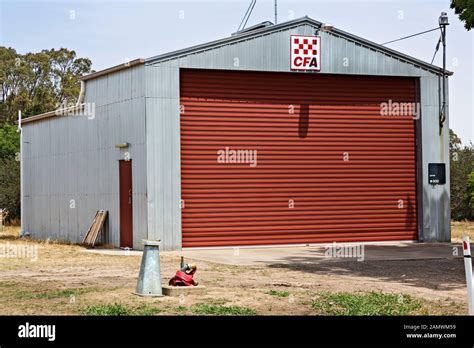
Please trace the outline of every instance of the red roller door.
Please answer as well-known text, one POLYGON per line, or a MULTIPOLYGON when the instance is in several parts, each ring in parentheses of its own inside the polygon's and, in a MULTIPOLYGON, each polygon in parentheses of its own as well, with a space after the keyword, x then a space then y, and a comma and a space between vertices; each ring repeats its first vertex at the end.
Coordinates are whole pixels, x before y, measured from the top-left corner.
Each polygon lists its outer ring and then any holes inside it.
POLYGON ((380 104, 386 102, 416 102, 416 81, 410 78, 223 71, 211 70, 182 70, 180 79, 181 97, 181 172, 183 208, 182 213, 182 247, 257 245, 330 242, 409 240, 417 240, 415 126, 411 117, 380 116, 380 104), (256 151, 256 165, 245 155, 244 150, 256 151), (240 163, 233 163, 238 157, 232 157, 232 151, 241 151, 240 163))

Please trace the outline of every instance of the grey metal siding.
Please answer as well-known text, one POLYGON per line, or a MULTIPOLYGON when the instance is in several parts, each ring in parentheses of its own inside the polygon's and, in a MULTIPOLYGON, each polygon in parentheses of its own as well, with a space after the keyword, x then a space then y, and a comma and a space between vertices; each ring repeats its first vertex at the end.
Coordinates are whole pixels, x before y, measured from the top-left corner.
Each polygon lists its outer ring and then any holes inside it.
MULTIPOLYGON (((178 207, 180 198, 180 157, 179 146, 180 142, 179 121, 179 68, 190 68, 242 70, 284 72, 290 71, 290 34, 313 35, 316 27, 306 23, 244 38, 238 41, 222 44, 192 52, 180 53, 173 57, 153 58, 148 61, 146 69, 147 80, 146 89, 147 149, 148 157, 147 161, 148 193, 148 229, 155 237, 163 240, 165 249, 175 249, 181 247, 181 215, 178 207)), ((448 120, 441 138, 438 133, 438 117, 440 100, 438 90, 438 75, 418 65, 334 33, 321 32, 322 42, 322 73, 337 74, 353 74, 420 77, 422 117, 422 137, 423 181, 417 188, 423 190, 423 215, 423 238, 428 241, 446 241, 450 238, 449 179, 446 185, 433 188, 427 184, 427 167, 429 162, 445 162, 449 171, 448 136, 448 120)))
POLYGON ((134 247, 141 248, 141 240, 147 237, 147 231, 145 117, 144 66, 139 66, 87 81, 86 86, 85 103, 95 103, 95 116, 60 116, 24 125, 25 196, 24 229, 34 237, 43 239, 48 238, 80 242, 88 228, 97 210, 104 209, 109 211, 107 242, 119 246, 118 185, 118 160, 123 159, 128 151, 133 167, 133 217, 134 247), (127 149, 122 150, 115 148, 115 143, 128 142, 132 145, 127 149), (71 207, 74 202, 75 208, 71 207))
POLYGON ((146 81, 147 91, 146 102, 147 124, 146 131, 147 155, 148 221, 149 238, 161 240, 161 246, 163 250, 172 250, 179 249, 181 245, 181 213, 179 204, 181 183, 180 178, 180 152, 179 121, 179 68, 166 67, 160 68, 146 67, 146 81))
MULTIPOLYGON (((429 242, 449 242, 451 237, 450 230, 450 179, 449 175, 450 171, 449 150, 449 114, 447 116, 441 137, 439 133, 439 114, 441 106, 440 90, 442 78, 438 76, 431 76, 429 77, 421 77, 420 81, 422 116, 421 120, 422 128, 423 170, 423 175, 422 184, 418 186, 423 193, 423 240, 429 242), (447 175, 445 185, 439 185, 433 186, 428 183, 428 163, 445 163, 447 175)), ((448 103, 448 112, 449 112, 449 101, 448 103)))

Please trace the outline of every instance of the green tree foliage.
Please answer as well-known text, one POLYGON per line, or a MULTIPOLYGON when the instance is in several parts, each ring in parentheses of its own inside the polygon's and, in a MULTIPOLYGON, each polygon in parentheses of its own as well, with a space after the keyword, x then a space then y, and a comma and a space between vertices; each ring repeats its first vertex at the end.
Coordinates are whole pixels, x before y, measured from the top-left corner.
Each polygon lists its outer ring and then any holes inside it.
POLYGON ((474 148, 472 144, 462 145, 461 141, 457 135, 450 129, 450 149, 451 159, 450 163, 451 171, 451 215, 453 220, 462 220, 466 219, 470 220, 474 220, 474 213, 471 205, 474 188, 470 183, 470 175, 474 170, 474 148))
POLYGON ((18 110, 22 110, 24 117, 51 111, 62 105, 73 103, 79 94, 80 86, 79 77, 91 71, 91 61, 87 58, 77 58, 75 52, 64 48, 59 49, 43 50, 38 53, 28 53, 24 55, 19 54, 12 48, 0 47, 0 124, 7 122, 13 122, 17 117, 18 110))
POLYGON ((26 117, 54 110, 61 106, 65 106, 76 101, 80 90, 79 77, 91 71, 91 61, 87 58, 77 58, 75 52, 64 48, 47 50, 36 53, 18 54, 14 48, 0 47, 0 209, 6 209, 9 213, 8 218, 12 220, 20 218, 20 173, 19 150, 19 136, 15 122, 17 118, 18 110, 22 110, 23 117, 26 117))
POLYGON ((11 157, 0 159, 0 208, 5 209, 8 213, 6 220, 8 222, 20 218, 20 162, 14 157, 11 157))
POLYGON ((19 134, 17 130, 17 126, 12 124, 4 124, 0 129, 0 158, 15 157, 19 150, 19 134))
POLYGON ((474 170, 469 174, 469 178, 470 196, 470 200, 471 216, 474 216, 474 170))
POLYGON ((13 220, 19 218, 20 214, 20 173, 19 150, 19 134, 15 125, 4 124, 0 129, 0 209, 6 209, 8 213, 7 220, 13 220))
POLYGON ((472 0, 451 0, 451 4, 450 7, 455 10, 455 13, 460 16, 459 17, 461 21, 465 22, 465 27, 468 31, 474 27, 474 1, 472 0))

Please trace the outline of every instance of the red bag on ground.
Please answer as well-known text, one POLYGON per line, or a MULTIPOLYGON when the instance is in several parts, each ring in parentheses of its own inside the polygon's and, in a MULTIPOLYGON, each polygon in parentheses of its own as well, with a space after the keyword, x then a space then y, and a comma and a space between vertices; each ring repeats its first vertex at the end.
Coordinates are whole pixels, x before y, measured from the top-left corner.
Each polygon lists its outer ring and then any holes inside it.
POLYGON ((195 282, 193 278, 194 272, 187 274, 187 273, 180 270, 178 270, 173 278, 170 279, 169 284, 171 286, 193 286, 197 285, 195 282))

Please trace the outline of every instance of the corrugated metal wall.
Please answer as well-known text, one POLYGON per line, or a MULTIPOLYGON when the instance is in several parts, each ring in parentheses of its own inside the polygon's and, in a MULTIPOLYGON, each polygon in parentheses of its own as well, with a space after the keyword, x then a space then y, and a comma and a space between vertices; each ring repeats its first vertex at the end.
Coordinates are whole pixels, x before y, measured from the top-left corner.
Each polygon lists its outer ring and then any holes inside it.
POLYGON ((420 88, 421 108, 422 112, 421 119, 421 139, 419 139, 419 144, 422 148, 422 166, 423 170, 422 177, 423 188, 422 190, 423 212, 422 240, 428 242, 448 242, 451 240, 450 225, 451 220, 450 201, 450 185, 449 124, 449 98, 448 100, 446 121, 443 128, 443 132, 441 136, 439 134, 439 116, 441 100, 440 88, 442 83, 441 77, 437 76, 425 76, 420 78, 420 88), (447 176, 446 177, 446 184, 433 186, 428 184, 428 163, 445 163, 447 176))
MULTIPOLYGON (((181 247, 181 212, 178 208, 181 196, 179 120, 179 100, 180 96, 178 80, 180 69, 185 68, 290 72, 289 48, 291 35, 314 35, 315 26, 308 24, 299 24, 281 30, 243 39, 194 52, 185 53, 171 58, 153 59, 147 62, 146 70, 147 80, 147 148, 149 153, 155 153, 161 149, 168 149, 166 154, 148 157, 148 186, 149 202, 148 209, 149 217, 148 228, 155 236, 164 240, 164 248, 174 249, 181 247)), ((322 32, 322 73, 397 76, 410 76, 419 78, 422 113, 422 120, 417 121, 418 127, 423 135, 417 146, 423 145, 418 158, 423 174, 421 183, 423 212, 422 217, 424 227, 420 232, 420 239, 434 241, 446 241, 450 239, 449 183, 442 186, 432 187, 428 184, 427 173, 428 162, 445 162, 449 169, 448 146, 448 120, 440 137, 438 128, 439 100, 439 79, 437 75, 418 66, 334 34, 322 32)))
POLYGON ((141 239, 147 237, 145 117, 145 102, 144 66, 139 66, 125 70, 86 82, 85 102, 91 107, 95 107, 95 118, 91 115, 77 116, 60 116, 24 125, 25 201, 24 230, 30 232, 33 237, 68 240, 79 242, 87 231, 97 210, 104 209, 109 210, 108 242, 118 246, 119 241, 118 196, 118 160, 123 159, 127 151, 133 160, 133 183, 134 205, 133 217, 134 233, 134 247, 141 248, 141 239), (115 148, 115 144, 129 141, 131 145, 129 149, 121 150, 115 148))
POLYGON ((146 67, 146 86, 147 91, 146 104, 146 131, 147 153, 148 221, 149 239, 161 240, 161 249, 166 250, 175 250, 181 248, 180 174, 179 111, 179 70, 166 68, 160 69, 152 69, 146 67))
POLYGON ((183 247, 223 246, 358 241, 417 240, 416 198, 415 123, 412 116, 381 116, 381 104, 389 100, 395 103, 416 103, 416 84, 414 78, 325 75, 302 75, 275 73, 233 72, 201 70, 184 70, 181 74, 181 166, 182 196, 186 207, 182 210, 183 247), (248 151, 240 158, 225 157, 225 151, 248 151))

